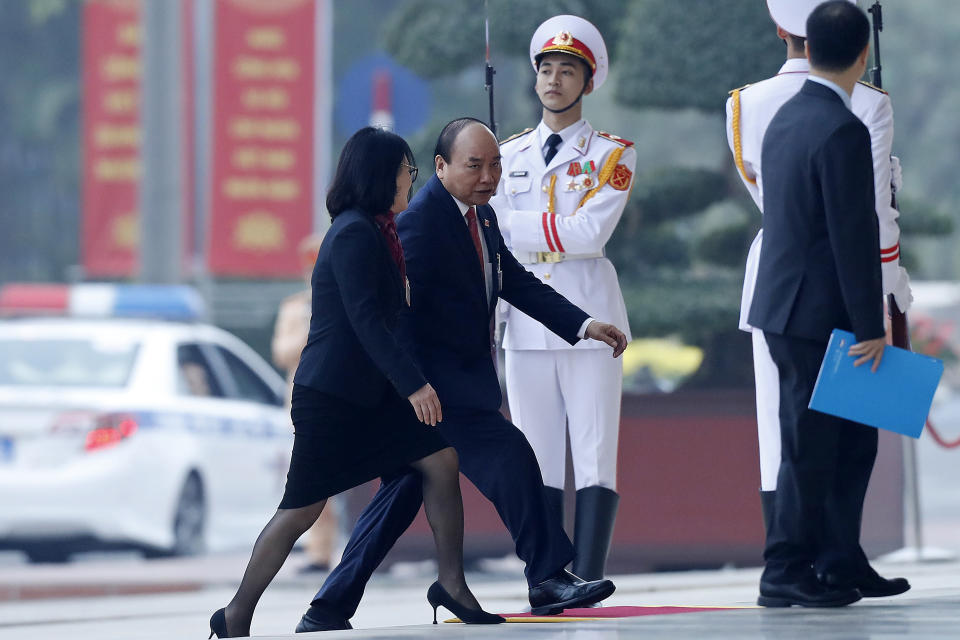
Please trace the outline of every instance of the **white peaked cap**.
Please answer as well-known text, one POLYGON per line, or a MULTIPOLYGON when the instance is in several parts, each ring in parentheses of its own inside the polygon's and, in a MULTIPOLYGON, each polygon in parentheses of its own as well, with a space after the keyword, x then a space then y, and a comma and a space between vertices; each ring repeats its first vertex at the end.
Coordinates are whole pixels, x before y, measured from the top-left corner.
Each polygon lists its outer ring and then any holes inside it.
POLYGON ((530 42, 530 60, 536 70, 537 58, 543 54, 555 52, 568 54, 579 58, 588 64, 593 71, 593 89, 598 89, 606 79, 608 68, 608 55, 602 35, 592 23, 580 17, 571 15, 558 15, 548 19, 537 28, 530 42))
MULTIPOLYGON (((776 24, 789 33, 796 36, 806 38, 806 21, 815 8, 827 0, 767 0, 768 9, 772 18, 776 24)), ((852 4, 856 4, 856 0, 849 0, 852 4)))

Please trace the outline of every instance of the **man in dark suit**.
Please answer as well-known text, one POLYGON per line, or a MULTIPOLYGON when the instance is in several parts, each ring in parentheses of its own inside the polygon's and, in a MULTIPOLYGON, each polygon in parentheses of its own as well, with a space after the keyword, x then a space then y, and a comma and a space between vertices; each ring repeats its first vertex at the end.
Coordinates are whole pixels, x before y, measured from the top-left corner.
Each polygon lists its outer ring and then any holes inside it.
POLYGON ((850 110, 850 96, 866 65, 870 28, 865 13, 846 0, 831 0, 814 9, 807 22, 807 54, 812 68, 799 93, 781 107, 767 129, 762 146, 764 235, 756 287, 749 317, 750 324, 762 330, 779 373, 782 456, 777 482, 778 496, 766 542, 758 603, 763 606, 844 606, 860 599, 853 571, 835 583, 818 582, 813 566, 818 546, 826 532, 824 505, 838 505, 854 540, 858 539, 863 501, 877 450, 877 430, 807 409, 831 331, 835 328, 853 331, 858 341, 849 351, 859 365, 873 360, 874 371, 879 364, 885 343, 878 234, 870 138, 867 128, 850 110))
MULTIPOLYGON (((598 322, 525 270, 506 247, 493 210, 487 204, 500 181, 500 151, 496 138, 482 122, 468 117, 450 122, 439 135, 435 157, 436 175, 421 189, 398 220, 398 231, 403 247, 410 288, 411 308, 402 316, 399 334, 439 395, 444 419, 437 426, 459 455, 461 472, 493 503, 515 542, 517 555, 524 561, 532 612, 543 615, 592 604, 611 595, 615 587, 609 580, 583 581, 563 569, 573 558, 573 547, 557 520, 551 517, 536 456, 522 433, 499 413, 502 400, 493 357, 492 318, 499 297, 546 325, 570 344, 584 338, 605 341, 617 358, 627 345, 625 335, 613 325, 598 322)), ((380 490, 360 517, 338 567, 331 573, 297 628, 297 632, 345 628, 357 608, 367 580, 400 535, 409 527, 421 505, 421 482, 415 474, 383 479, 380 490)))

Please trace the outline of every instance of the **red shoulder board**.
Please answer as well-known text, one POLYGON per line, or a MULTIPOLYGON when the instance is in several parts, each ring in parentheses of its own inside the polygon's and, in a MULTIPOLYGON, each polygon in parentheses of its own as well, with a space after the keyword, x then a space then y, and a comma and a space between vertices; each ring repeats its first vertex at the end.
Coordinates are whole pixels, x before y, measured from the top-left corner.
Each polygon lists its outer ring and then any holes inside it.
POLYGON ((601 137, 626 147, 630 147, 634 145, 633 142, 622 138, 616 135, 602 131, 598 131, 597 134, 601 137))

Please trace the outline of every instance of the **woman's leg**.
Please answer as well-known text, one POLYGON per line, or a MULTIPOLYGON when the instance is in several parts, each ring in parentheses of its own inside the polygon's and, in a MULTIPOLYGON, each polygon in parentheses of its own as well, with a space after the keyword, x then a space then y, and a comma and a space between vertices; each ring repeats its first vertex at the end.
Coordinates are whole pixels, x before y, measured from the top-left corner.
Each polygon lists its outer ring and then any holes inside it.
POLYGON ((251 556, 236 594, 226 608, 225 612, 227 629, 231 636, 248 636, 254 610, 261 596, 287 558, 294 544, 304 532, 308 530, 318 518, 326 503, 325 499, 307 506, 293 509, 279 509, 263 529, 254 546, 251 556))
POLYGON ((480 605, 467 587, 463 571, 463 511, 459 480, 459 466, 456 451, 450 446, 410 464, 423 476, 423 494, 424 510, 434 535, 438 558, 438 580, 447 593, 464 606, 474 609, 480 609, 480 605))

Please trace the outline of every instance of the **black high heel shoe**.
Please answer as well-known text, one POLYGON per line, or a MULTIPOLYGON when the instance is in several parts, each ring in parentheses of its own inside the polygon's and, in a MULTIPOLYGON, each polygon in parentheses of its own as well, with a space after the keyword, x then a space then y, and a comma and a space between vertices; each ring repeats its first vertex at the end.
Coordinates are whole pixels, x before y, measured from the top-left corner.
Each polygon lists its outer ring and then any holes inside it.
POLYGON ((433 624, 437 624, 437 608, 441 606, 445 607, 464 623, 469 624, 495 624, 505 622, 505 619, 498 615, 486 612, 481 609, 470 609, 456 601, 437 581, 432 584, 428 590, 427 595, 428 603, 433 607, 434 613, 433 624))
POLYGON ((214 612, 211 617, 209 622, 210 626, 210 633, 208 640, 212 638, 215 634, 219 640, 219 638, 228 638, 230 637, 227 631, 225 616, 225 609, 221 608, 214 612))

